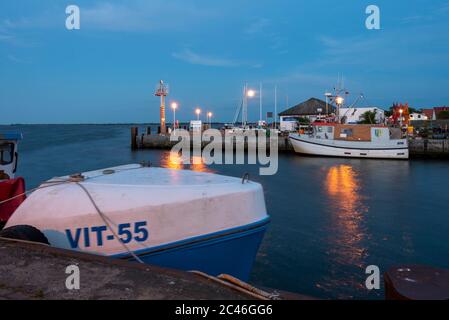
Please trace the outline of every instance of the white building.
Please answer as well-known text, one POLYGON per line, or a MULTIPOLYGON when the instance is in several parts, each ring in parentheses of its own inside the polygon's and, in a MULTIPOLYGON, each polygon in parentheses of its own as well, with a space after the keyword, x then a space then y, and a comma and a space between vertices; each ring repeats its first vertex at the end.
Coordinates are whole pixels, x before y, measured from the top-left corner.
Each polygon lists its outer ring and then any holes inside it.
POLYGON ((411 113, 409 116, 409 120, 411 121, 424 120, 429 120, 427 115, 420 113, 411 113))
POLYGON ((194 120, 190 121, 190 131, 197 132, 201 132, 202 130, 202 121, 200 120, 194 120))
POLYGON ((319 119, 323 119, 335 112, 335 107, 319 99, 312 98, 295 106, 279 114, 280 118, 280 131, 295 131, 298 129, 299 123, 302 119, 307 119, 311 123, 319 119))
POLYGON ((382 109, 377 107, 357 107, 353 108, 341 108, 340 111, 340 118, 341 118, 343 122, 350 124, 354 124, 358 123, 363 120, 363 115, 368 111, 377 113, 376 114, 375 119, 376 123, 384 123, 385 119, 385 110, 382 109))

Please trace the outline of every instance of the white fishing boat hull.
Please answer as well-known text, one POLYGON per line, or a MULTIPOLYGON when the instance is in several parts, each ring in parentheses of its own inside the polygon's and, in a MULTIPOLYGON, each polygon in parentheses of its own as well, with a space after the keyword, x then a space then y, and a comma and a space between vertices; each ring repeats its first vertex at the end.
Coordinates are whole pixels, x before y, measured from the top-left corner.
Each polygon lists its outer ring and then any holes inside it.
MULTIPOLYGON (((213 275, 226 273, 247 281, 269 220, 266 210, 262 186, 257 183, 236 178, 201 172, 160 168, 148 168, 137 165, 130 165, 83 173, 85 181, 50 184, 34 192, 16 211, 7 223, 6 228, 21 225, 28 225, 39 229, 47 238, 52 246, 135 261, 135 256, 145 263, 183 270, 198 270, 213 275)), ((65 181, 71 177, 60 177, 51 181, 65 181)))
POLYGON ((309 155, 337 157, 360 158, 383 159, 409 159, 409 154, 408 143, 406 139, 390 140, 384 143, 375 143, 363 141, 350 141, 330 140, 314 138, 307 135, 295 134, 289 134, 290 141, 296 153, 309 155))

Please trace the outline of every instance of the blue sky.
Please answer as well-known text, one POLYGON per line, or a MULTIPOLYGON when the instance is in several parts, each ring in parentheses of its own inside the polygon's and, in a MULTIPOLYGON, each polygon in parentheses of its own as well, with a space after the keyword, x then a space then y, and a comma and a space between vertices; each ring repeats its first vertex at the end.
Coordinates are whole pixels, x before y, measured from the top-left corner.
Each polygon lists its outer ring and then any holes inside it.
MULTIPOLYGON (((407 102, 418 108, 449 104, 449 0, 368 1, 360 0, 333 1, 329 0, 253 0, 204 1, 200 0, 119 0, 99 1, 71 0, 0 0, 0 123, 87 123, 154 122, 158 121, 158 100, 152 94, 159 79, 164 79, 171 87, 171 99, 179 101, 178 119, 185 121, 193 118, 196 105, 213 112, 216 121, 231 122, 245 81, 257 88, 261 81, 264 85, 264 111, 273 111, 274 85, 279 87, 279 109, 284 110, 288 100, 290 106, 313 96, 320 98, 337 83, 338 74, 342 75, 353 99, 361 92, 366 96, 365 104, 389 107, 393 101, 407 102), (65 8, 72 3, 81 8, 81 30, 69 31, 65 28, 65 8), (372 3, 381 8, 381 30, 367 30, 365 26, 365 9, 372 3)), ((250 103, 250 121, 258 118, 258 101, 250 103)))

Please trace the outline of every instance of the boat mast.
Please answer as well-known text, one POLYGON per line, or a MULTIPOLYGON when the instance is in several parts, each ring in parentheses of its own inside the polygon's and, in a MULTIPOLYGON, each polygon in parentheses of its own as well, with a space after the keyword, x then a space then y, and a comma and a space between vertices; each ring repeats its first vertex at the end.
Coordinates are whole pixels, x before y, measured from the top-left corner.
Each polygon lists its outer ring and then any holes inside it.
POLYGON ((260 83, 260 95, 259 93, 260 97, 260 116, 259 118, 261 123, 263 121, 262 114, 262 108, 263 98, 263 94, 262 89, 263 91, 262 83, 260 83))
POLYGON ((244 87, 242 112, 242 127, 244 127, 246 126, 247 118, 247 83, 245 83, 244 87))
POLYGON ((274 129, 276 129, 277 123, 277 85, 275 85, 275 109, 274 120, 275 118, 274 123, 274 129))

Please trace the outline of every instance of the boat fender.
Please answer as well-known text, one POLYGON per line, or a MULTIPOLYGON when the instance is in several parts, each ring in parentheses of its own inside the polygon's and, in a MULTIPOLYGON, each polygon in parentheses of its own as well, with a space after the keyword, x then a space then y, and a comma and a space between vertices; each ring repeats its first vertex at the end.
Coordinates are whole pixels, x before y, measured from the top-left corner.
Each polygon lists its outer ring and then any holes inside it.
POLYGON ((50 243, 46 237, 41 231, 34 227, 27 225, 17 225, 2 230, 0 233, 0 237, 10 239, 21 240, 33 242, 45 244, 49 245, 50 243))

